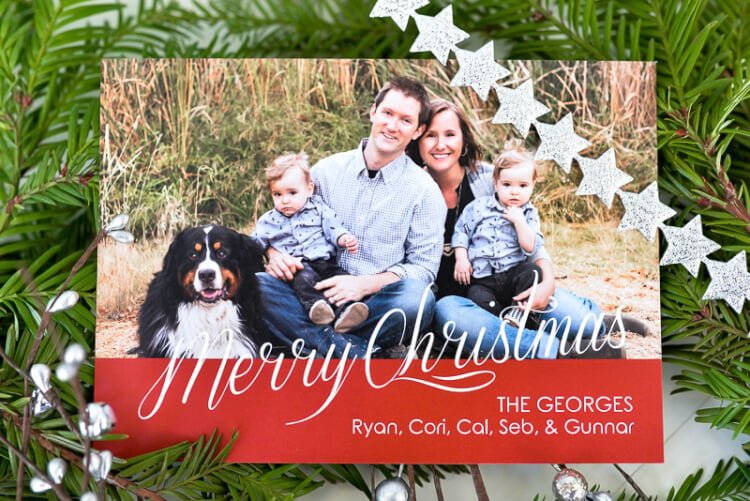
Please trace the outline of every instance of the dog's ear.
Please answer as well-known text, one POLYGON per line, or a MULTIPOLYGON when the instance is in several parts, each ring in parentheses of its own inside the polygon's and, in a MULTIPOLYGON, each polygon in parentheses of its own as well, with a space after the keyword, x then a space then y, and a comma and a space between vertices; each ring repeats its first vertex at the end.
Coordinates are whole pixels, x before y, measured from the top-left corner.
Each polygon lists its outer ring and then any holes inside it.
POLYGON ((265 270, 263 261, 264 253, 264 248, 255 238, 247 235, 242 235, 244 254, 248 268, 254 273, 261 272, 265 270))
POLYGON ((184 236, 187 230, 187 229, 180 231, 172 241, 164 257, 162 265, 162 270, 171 276, 176 276, 177 268, 177 254, 179 253, 179 249, 183 248, 183 244, 184 236))

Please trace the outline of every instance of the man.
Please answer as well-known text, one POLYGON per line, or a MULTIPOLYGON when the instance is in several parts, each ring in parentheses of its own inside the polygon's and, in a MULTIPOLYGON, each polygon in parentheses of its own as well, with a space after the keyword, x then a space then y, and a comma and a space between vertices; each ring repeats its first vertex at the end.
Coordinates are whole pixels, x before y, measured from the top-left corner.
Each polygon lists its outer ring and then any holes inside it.
POLYGON ((359 251, 353 254, 339 250, 337 261, 350 275, 337 276, 321 281, 316 286, 332 305, 362 301, 369 309, 367 320, 346 333, 335 332, 332 327, 312 324, 287 283, 302 266, 297 258, 270 249, 267 274, 259 274, 267 326, 280 340, 289 345, 296 339, 304 340, 306 348, 325 354, 334 345, 334 355, 341 356, 348 347, 350 356, 365 357, 371 334, 376 333, 374 348, 376 352, 398 345, 412 334, 418 319, 420 331, 429 328, 434 312, 434 297, 428 287, 435 278, 442 252, 442 237, 446 208, 438 186, 404 152, 408 143, 422 135, 429 112, 427 94, 421 83, 409 78, 397 77, 381 88, 370 110, 371 132, 358 148, 322 159, 312 170, 315 192, 338 216, 347 230, 359 240, 359 251))

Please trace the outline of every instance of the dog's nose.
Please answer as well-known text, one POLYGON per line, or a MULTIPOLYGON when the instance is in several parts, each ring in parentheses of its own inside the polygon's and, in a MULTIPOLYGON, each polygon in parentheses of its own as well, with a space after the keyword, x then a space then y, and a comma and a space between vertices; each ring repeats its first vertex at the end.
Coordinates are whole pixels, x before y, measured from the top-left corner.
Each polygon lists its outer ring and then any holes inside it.
POLYGON ((215 271, 213 270, 202 270, 198 272, 198 277, 201 282, 212 282, 215 278, 215 271))

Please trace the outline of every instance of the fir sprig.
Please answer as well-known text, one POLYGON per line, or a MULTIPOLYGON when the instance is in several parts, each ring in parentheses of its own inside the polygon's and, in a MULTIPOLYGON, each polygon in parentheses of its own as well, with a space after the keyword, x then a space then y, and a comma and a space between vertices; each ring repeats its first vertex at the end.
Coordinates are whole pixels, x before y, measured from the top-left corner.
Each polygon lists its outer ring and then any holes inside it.
MULTIPOLYGON (((29 391, 14 366, 26 367, 41 317, 36 298, 46 301, 57 293, 98 227, 97 188, 99 61, 105 57, 132 56, 266 56, 405 57, 413 40, 413 22, 404 34, 386 20, 368 20, 371 4, 360 0, 242 1, 197 2, 191 9, 160 0, 140 2, 134 14, 126 15, 124 6, 91 0, 29 1, 0 0, 0 197, 0 330, 3 348, 11 361, 0 364, 0 406, 4 415, 0 433, 10 445, 0 448, 0 491, 9 494, 19 487, 16 480, 24 467, 17 453, 24 440, 19 423, 29 391), (214 33, 207 42, 195 36, 196 28, 214 33), (22 277, 22 267, 28 269, 38 293, 22 277)), ((733 0, 566 0, 436 1, 419 12, 432 15, 451 2, 455 17, 477 47, 489 39, 501 40, 510 57, 557 59, 657 59, 659 108, 660 185, 680 214, 681 223, 700 213, 707 235, 723 245, 722 259, 750 245, 746 215, 750 200, 745 184, 750 177, 750 106, 747 62, 750 58, 750 3, 733 0)), ((738 315, 721 302, 700 300, 710 278, 704 269, 696 280, 677 265, 663 268, 663 296, 665 360, 686 367, 676 380, 680 390, 701 392, 719 399, 722 405, 701 410, 696 419, 733 430, 737 438, 747 435, 750 421, 750 366, 744 361, 748 354, 748 314, 738 315)), ((106 493, 114 499, 152 495, 163 487, 179 498, 212 491, 247 499, 276 499, 300 496, 326 482, 344 480, 369 495, 369 487, 353 466, 318 466, 234 465, 221 463, 217 436, 191 444, 182 444, 116 465, 106 493)), ((669 493, 668 500, 746 499, 750 472, 741 460, 719 464, 709 479, 701 484, 702 470, 669 493)), ((63 344, 75 341, 93 347, 95 268, 92 261, 80 268, 70 286, 82 294, 83 303, 54 317, 63 344)), ((39 466, 53 454, 41 444, 53 444, 76 455, 74 438, 60 418, 35 423, 27 454, 39 466)), ((42 341, 34 361, 56 366, 60 354, 48 338, 42 341)), ((84 487, 80 466, 63 486, 79 495, 84 487)), ((77 403, 69 388, 60 388, 62 406, 75 416, 77 403)), ((84 392, 91 397, 93 370, 89 364, 81 372, 84 392)), ((32 497, 24 482, 18 496, 32 497)))

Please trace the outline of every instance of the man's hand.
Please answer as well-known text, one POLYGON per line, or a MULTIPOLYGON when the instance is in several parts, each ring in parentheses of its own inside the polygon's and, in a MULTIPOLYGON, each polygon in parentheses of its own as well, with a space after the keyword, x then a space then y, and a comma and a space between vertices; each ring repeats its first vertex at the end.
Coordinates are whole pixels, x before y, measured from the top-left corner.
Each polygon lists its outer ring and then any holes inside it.
POLYGON ((339 275, 318 282, 315 286, 316 289, 322 291, 324 295, 329 302, 338 306, 350 301, 359 301, 366 296, 378 291, 371 291, 370 276, 339 275))
POLYGON ((291 281, 296 273, 296 272, 303 269, 302 260, 285 253, 269 248, 267 253, 268 255, 268 263, 265 271, 275 278, 284 281, 291 281))
POLYGON ((350 234, 345 233, 339 237, 337 243, 340 248, 346 248, 349 253, 352 254, 356 253, 358 250, 358 242, 357 238, 350 234))

